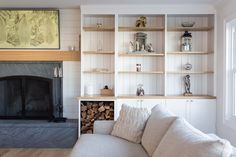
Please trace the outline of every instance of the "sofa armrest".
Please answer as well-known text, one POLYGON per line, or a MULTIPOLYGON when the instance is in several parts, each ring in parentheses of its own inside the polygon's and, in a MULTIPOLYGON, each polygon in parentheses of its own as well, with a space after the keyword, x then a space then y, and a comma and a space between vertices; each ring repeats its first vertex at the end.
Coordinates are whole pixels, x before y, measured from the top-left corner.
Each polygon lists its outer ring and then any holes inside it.
POLYGON ((109 121, 106 120, 102 121, 95 121, 94 124, 94 134, 110 134, 113 128, 113 126, 115 122, 116 121, 109 121))
POLYGON ((233 152, 231 156, 229 157, 236 157, 236 148, 234 146, 233 148, 233 152))

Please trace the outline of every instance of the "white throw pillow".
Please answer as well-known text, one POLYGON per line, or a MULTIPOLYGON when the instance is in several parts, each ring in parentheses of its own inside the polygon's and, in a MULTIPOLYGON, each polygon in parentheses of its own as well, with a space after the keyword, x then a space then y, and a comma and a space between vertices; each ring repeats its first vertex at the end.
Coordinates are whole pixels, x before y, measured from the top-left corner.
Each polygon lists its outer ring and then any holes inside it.
POLYGON ((131 107, 126 105, 122 105, 122 106, 119 117, 114 125, 111 135, 119 137, 135 143, 140 143, 144 128, 147 120, 149 116, 149 113, 147 109, 145 108, 139 108, 131 107))
POLYGON ((152 157, 206 157, 229 157, 232 151, 232 148, 229 142, 225 140, 215 140, 207 135, 198 130, 185 121, 184 119, 179 118, 175 120, 175 121, 171 126, 164 137, 163 138, 160 144, 157 148, 152 157))
POLYGON ((168 129, 177 117, 176 117, 166 109, 160 105, 156 105, 152 110, 152 112, 147 122, 143 135, 141 142, 146 151, 149 155, 151 157, 164 136, 168 129))

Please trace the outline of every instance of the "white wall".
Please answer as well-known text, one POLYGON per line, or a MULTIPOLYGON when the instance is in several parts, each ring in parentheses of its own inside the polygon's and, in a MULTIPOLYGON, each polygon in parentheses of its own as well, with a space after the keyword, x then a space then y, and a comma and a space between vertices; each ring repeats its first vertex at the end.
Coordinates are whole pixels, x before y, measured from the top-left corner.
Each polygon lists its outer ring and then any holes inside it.
MULTIPOLYGON (((76 99, 80 94, 80 62, 66 61, 67 62, 63 62, 63 75, 64 73, 63 80, 63 100, 64 110, 63 115, 68 118, 75 119, 79 118, 78 117, 78 111, 77 107, 78 107, 77 99, 76 99)), ((69 45, 70 46, 75 46, 77 51, 79 49, 79 45, 80 23, 80 10, 78 9, 64 9, 60 10, 60 32, 61 46, 61 50, 68 50, 69 45)))
POLYGON ((234 14, 236 14, 236 10, 235 8, 236 4, 236 0, 227 0, 229 1, 225 1, 218 6, 217 7, 217 33, 218 31, 217 38, 217 131, 218 135, 231 141, 231 142, 235 147, 236 145, 236 130, 234 130, 228 126, 224 123, 224 110, 225 106, 224 99, 224 91, 225 87, 224 83, 224 75, 225 75, 224 71, 226 64, 225 65, 225 60, 226 54, 224 50, 224 44, 223 44, 225 40, 224 33, 224 20, 225 20, 234 14))

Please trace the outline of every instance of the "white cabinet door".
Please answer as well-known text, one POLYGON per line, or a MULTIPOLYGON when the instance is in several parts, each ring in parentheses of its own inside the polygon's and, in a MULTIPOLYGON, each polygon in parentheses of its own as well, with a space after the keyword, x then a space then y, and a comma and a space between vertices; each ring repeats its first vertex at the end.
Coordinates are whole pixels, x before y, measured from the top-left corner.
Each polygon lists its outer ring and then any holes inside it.
POLYGON ((158 104, 164 104, 165 101, 161 99, 120 99, 116 101, 115 112, 115 121, 118 118, 119 114, 119 113, 121 109, 122 104, 124 104, 135 107, 139 107, 146 108, 151 112, 151 109, 158 104))
POLYGON ((216 100, 190 100, 190 113, 189 111, 190 117, 190 122, 193 126, 202 131, 206 133, 215 133, 216 131, 216 100))
POLYGON ((181 99, 169 99, 167 100, 166 101, 166 108, 173 113, 178 116, 181 117, 185 118, 188 122, 189 120, 189 116, 188 114, 189 106, 188 104, 189 100, 181 99))

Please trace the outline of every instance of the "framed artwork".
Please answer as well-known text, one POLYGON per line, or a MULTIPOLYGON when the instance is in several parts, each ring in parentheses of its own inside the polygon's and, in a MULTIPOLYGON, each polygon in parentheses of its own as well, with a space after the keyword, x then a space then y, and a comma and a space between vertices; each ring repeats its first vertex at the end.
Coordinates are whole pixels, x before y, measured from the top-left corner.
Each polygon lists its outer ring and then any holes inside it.
POLYGON ((60 45, 59 14, 59 10, 39 9, 0 9, 0 49, 60 49, 60 45))

